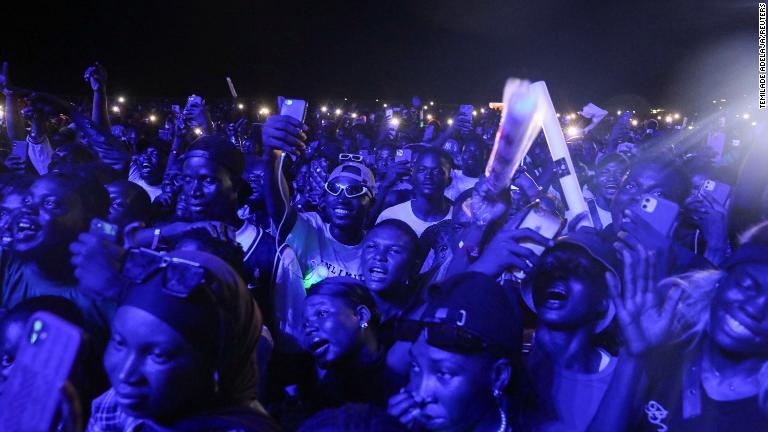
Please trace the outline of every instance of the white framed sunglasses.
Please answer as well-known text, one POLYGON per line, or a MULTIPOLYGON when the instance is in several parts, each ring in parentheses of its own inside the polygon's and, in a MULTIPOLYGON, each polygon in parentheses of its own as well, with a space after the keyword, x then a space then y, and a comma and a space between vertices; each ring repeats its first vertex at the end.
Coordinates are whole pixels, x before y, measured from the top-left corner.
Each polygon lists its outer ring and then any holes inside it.
POLYGON ((347 198, 355 198, 361 196, 365 194, 372 198, 373 194, 369 187, 363 184, 341 185, 337 183, 333 182, 325 182, 325 189, 330 195, 337 196, 343 192, 347 198))
POLYGON ((356 154, 342 153, 340 154, 339 155, 339 161, 349 161, 358 162, 362 163, 364 159, 362 155, 356 154))

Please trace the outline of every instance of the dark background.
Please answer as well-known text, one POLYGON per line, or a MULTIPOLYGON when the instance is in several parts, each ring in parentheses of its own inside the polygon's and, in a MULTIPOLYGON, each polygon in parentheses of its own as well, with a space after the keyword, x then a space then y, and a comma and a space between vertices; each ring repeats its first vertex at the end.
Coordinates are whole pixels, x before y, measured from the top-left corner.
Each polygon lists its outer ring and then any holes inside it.
POLYGON ((132 96, 183 96, 194 92, 209 98, 227 97, 224 76, 231 76, 240 95, 267 100, 278 93, 322 103, 331 98, 407 100, 416 92, 426 101, 480 103, 499 99, 507 75, 547 81, 559 109, 576 109, 590 100, 608 108, 661 106, 686 109, 718 98, 756 98, 757 2, 693 1, 578 2, 445 0, 441 1, 238 1, 173 2, 139 1, 25 2, 18 11, 6 3, 0 58, 8 60, 14 84, 70 95, 88 91, 81 74, 94 59, 109 68, 111 93, 132 96))

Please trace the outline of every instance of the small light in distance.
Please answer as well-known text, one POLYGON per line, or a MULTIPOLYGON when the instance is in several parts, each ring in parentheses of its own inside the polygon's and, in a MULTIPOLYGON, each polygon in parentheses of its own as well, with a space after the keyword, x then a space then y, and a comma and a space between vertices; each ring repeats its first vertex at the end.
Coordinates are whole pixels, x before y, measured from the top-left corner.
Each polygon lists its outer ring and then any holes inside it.
POLYGON ((268 108, 264 107, 263 107, 259 110, 259 114, 266 115, 270 113, 270 110, 268 108))
POLYGON ((430 101, 430 106, 434 106, 434 102, 432 101, 430 101))
POLYGON ((120 108, 118 106, 114 106, 113 105, 112 110, 114 113, 118 113, 120 112, 120 108))
POLYGON ((395 126, 399 126, 400 122, 398 118, 392 118, 390 122, 391 125, 395 126))
POLYGON ((198 135, 198 136, 203 134, 203 132, 201 128, 195 128, 194 131, 195 134, 198 135))
POLYGON ((357 118, 357 113, 352 113, 351 116, 353 118, 357 118))
POLYGON ((579 135, 580 131, 579 128, 572 126, 567 128, 566 132, 569 137, 573 137, 579 135))
POLYGON ((480 112, 484 114, 485 112, 484 108, 482 108, 481 107, 480 112))
POLYGON ((337 116, 342 114, 342 111, 340 109, 337 109, 336 108, 335 113, 337 116))
POLYGON ((622 110, 618 110, 617 113, 617 115, 621 115, 622 114, 622 110))
POLYGON ((384 108, 387 108, 388 105, 385 103, 383 105, 384 108))
POLYGON ((242 110, 244 109, 244 105, 241 103, 239 104, 238 105, 238 109, 242 110))
POLYGON ((325 113, 326 111, 327 113, 327 108, 326 106, 322 106, 321 108, 321 112, 325 113))
POLYGON ((638 120, 634 119, 631 122, 632 126, 638 126, 638 120))
POLYGON ((447 118, 447 123, 449 126, 453 124, 453 119, 449 118, 448 120, 447 118))
POLYGON ((674 119, 676 120, 680 119, 680 115, 679 113, 675 113, 674 115, 674 119))
POLYGON ((423 107, 424 110, 427 110, 428 108, 427 104, 426 106, 425 104, 423 107))
POLYGON ((688 126, 687 128, 690 130, 694 129, 694 126, 688 126))
POLYGON ((150 115, 149 117, 149 121, 151 122, 155 122, 156 120, 156 116, 154 115, 150 115))
POLYGON ((432 116, 431 114, 427 114, 427 120, 432 120, 432 116))
POLYGON ((673 119, 673 117, 668 115, 668 116, 665 117, 665 121, 668 123, 672 123, 673 119))
POLYGON ((753 126, 756 126, 757 124, 758 123, 754 121, 750 124, 753 126))
POLYGON ((561 116, 561 114, 560 113, 556 113, 556 115, 559 119, 561 116))
POLYGON ((477 116, 477 111, 475 110, 473 110, 472 113, 473 116, 477 116))
POLYGON ((657 120, 661 120, 662 117, 661 116, 657 116, 657 120))
POLYGON ((125 98, 123 96, 119 96, 121 97, 118 97, 118 101, 119 103, 123 103, 125 102, 125 98))
POLYGON ((745 119, 749 119, 750 117, 748 113, 745 113, 741 116, 745 119))

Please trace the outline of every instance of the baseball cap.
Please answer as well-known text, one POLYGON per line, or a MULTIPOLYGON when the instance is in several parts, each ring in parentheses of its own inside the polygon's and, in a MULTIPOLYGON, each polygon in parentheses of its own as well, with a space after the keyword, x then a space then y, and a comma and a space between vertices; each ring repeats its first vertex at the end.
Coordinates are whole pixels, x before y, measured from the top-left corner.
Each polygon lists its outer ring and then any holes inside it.
POLYGON ((328 177, 329 181, 341 177, 345 177, 353 179, 368 187, 372 192, 375 188, 375 179, 371 170, 361 163, 355 162, 346 162, 337 166, 328 177))
POLYGON ((436 295, 428 301, 427 306, 420 319, 421 322, 448 324, 459 328, 479 338, 488 345, 511 355, 516 355, 521 351, 523 326, 520 308, 512 293, 508 293, 495 279, 485 274, 474 272, 466 272, 452 277, 438 284, 436 295))
MULTIPOLYGON (((613 246, 603 240, 595 233, 585 230, 578 230, 559 238, 553 248, 563 244, 570 244, 578 246, 583 249, 593 258, 599 262, 607 269, 612 272, 619 278, 621 277, 621 263, 613 246)), ((616 312, 613 302, 608 302, 608 309, 603 317, 599 322, 594 332, 599 333, 606 329, 610 324, 616 312)), ((522 285, 522 290, 521 294, 526 304, 532 311, 536 312, 532 291, 532 284, 529 282, 522 285)))

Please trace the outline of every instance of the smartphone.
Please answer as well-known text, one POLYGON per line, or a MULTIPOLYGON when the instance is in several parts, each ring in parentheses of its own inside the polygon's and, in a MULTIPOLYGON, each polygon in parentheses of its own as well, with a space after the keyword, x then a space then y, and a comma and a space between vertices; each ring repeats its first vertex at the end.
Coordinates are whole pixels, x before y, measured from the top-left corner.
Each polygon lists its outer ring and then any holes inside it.
POLYGON ((709 180, 705 180, 700 189, 699 193, 702 195, 706 195, 716 200, 720 204, 724 206, 730 196, 731 187, 727 184, 707 179, 709 180))
POLYGON ((648 195, 644 195, 634 209, 639 216, 648 222, 660 233, 667 237, 670 237, 675 227, 678 213, 679 213, 679 206, 674 202, 658 197, 648 195))
POLYGON ((99 237, 107 240, 114 243, 117 243, 119 235, 119 227, 116 225, 105 221, 98 218, 94 218, 91 222, 89 232, 90 233, 99 237))
POLYGON ((412 154, 412 150, 408 149, 397 149, 396 152, 395 162, 405 161, 410 162, 411 160, 412 154))
POLYGON ((18 158, 22 161, 26 161, 28 156, 28 142, 25 140, 13 140, 11 144, 11 151, 9 156, 18 158))
POLYGON ((80 328, 48 312, 36 312, 28 321, 17 353, 15 362, 0 395, 0 431, 13 431, 48 432, 55 427, 64 385, 73 372, 84 336, 80 328))
POLYGON ((473 110, 474 110, 473 105, 460 105, 459 111, 461 115, 468 117, 471 119, 473 110))
POLYGON ((307 109, 307 102, 303 100, 297 99, 289 99, 285 98, 280 108, 280 115, 286 115, 294 118, 298 120, 303 123, 305 120, 307 109))
MULTIPOLYGON (((549 239, 554 239, 562 230, 565 225, 565 220, 557 215, 537 206, 532 206, 518 227, 519 229, 528 228, 536 232, 549 239)), ((540 255, 544 251, 545 247, 537 243, 529 241, 521 241, 519 244, 532 250, 536 255, 540 255)))
POLYGON ((392 119, 393 117, 393 109, 389 108, 385 109, 385 119, 388 121, 392 119))
POLYGON ((707 145, 714 153, 711 160, 716 163, 722 162, 723 153, 725 145, 725 141, 726 137, 723 132, 713 132, 708 135, 707 141, 707 145))

